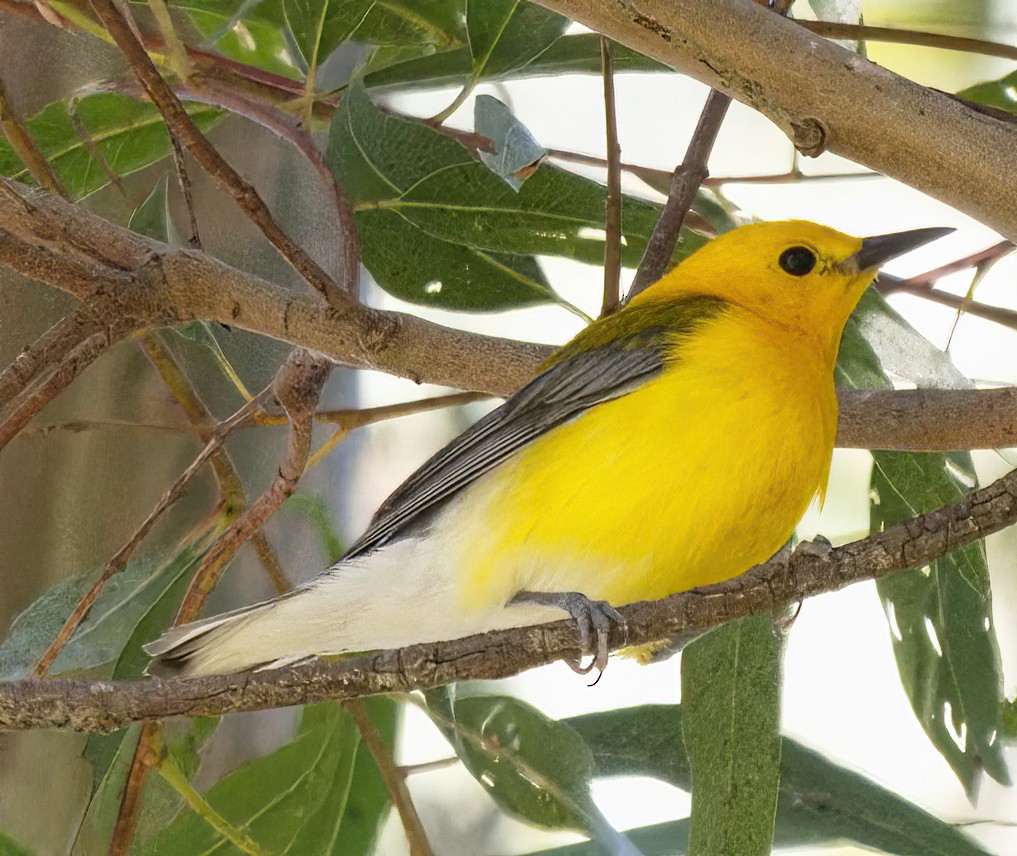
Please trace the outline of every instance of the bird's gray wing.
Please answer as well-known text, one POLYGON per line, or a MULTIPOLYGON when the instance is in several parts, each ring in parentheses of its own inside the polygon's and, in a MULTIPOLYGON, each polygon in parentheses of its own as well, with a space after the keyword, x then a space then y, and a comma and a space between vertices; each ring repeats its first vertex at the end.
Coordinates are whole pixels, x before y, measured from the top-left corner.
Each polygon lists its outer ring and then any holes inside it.
POLYGON ((678 311, 674 306, 631 307, 588 328, 553 356, 542 372, 510 398, 446 445, 405 481, 379 508, 368 529, 343 558, 359 556, 407 535, 429 520, 432 513, 456 494, 536 438, 590 408, 623 395, 660 373, 666 359, 672 359, 676 344, 700 325, 717 316, 726 305, 718 299, 697 296, 684 299, 678 311), (645 318, 632 318, 635 313, 646 314, 645 318))

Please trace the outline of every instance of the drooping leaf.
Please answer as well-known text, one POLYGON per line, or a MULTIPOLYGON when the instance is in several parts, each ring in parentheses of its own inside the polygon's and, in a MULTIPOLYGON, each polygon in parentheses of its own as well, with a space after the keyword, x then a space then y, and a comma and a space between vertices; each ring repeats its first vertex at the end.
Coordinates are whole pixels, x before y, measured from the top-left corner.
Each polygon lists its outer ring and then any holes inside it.
MULTIPOLYGON (((245 833, 268 852, 319 853, 346 853, 337 839, 342 825, 360 745, 360 737, 352 721, 338 704, 324 703, 304 706, 296 738, 275 751, 242 766, 219 781, 204 796, 211 807, 228 822, 245 833)), ((185 811, 151 841, 150 850, 166 856, 201 853, 226 844, 222 835, 192 811, 185 811)))
POLYGON ((109 734, 90 734, 82 756, 93 765, 93 787, 85 815, 80 825, 76 839, 76 848, 82 852, 102 852, 106 850, 114 827, 125 782, 127 778, 141 731, 141 724, 134 724, 127 729, 109 734))
MULTIPOLYGON (((974 795, 982 769, 1003 784, 1009 781, 1003 751, 999 705, 1002 688, 998 650, 994 635, 988 574, 983 541, 953 551, 922 568, 899 572, 876 583, 888 616, 894 651, 905 690, 922 726, 959 777, 969 795, 974 795)), ((877 529, 960 500, 976 482, 969 453, 929 453, 874 452, 874 466, 870 490, 872 527, 877 529)))
MULTIPOLYGON (((97 93, 72 101, 53 102, 26 121, 27 130, 42 153, 49 160, 63 187, 72 198, 80 199, 109 184, 111 174, 117 177, 129 175, 168 156, 171 150, 167 133, 161 116, 153 105, 115 93, 97 93)), ((0 174, 21 181, 31 181, 30 176, 6 140, 0 139, 0 174)), ((207 131, 222 117, 222 111, 205 105, 192 104, 187 106, 188 113, 201 130, 207 131)))
MULTIPOLYGON (((1010 781, 1003 754, 999 700, 1002 693, 998 646, 992 621, 990 584, 983 543, 953 551, 924 568, 901 571, 877 581, 877 589, 887 615, 898 669, 911 706, 934 746, 948 761, 970 796, 974 793, 982 770, 1001 782, 1010 781)), ((969 453, 904 453, 875 451, 871 488, 870 516, 873 528, 887 526, 960 499, 977 485, 969 453)), ((891 386, 876 353, 883 347, 896 373, 908 374, 910 362, 899 355, 932 348, 870 289, 846 328, 837 368, 838 384, 858 389, 887 388, 891 386), (887 344, 865 339, 865 332, 876 332, 895 339, 887 344), (872 323, 873 315, 885 315, 888 323, 872 323)), ((959 384, 942 357, 921 359, 922 375, 907 378, 920 384, 928 382, 929 371, 937 383, 959 384)))
POLYGON ((524 180, 530 176, 546 155, 546 151, 535 139, 526 127, 511 112, 505 104, 492 96, 480 95, 475 99, 475 131, 491 141, 494 152, 478 151, 481 162, 518 192, 524 180))
POLYGON ((691 768, 692 790, 690 853, 706 856, 729 853, 769 855, 780 774, 780 699, 782 644, 774 632, 770 615, 764 614, 728 622, 688 645, 682 653, 681 672, 683 711, 683 740, 691 768))
MULTIPOLYGON (((184 554, 161 567, 151 560, 142 559, 131 563, 107 582, 88 615, 68 641, 52 665, 51 674, 87 669, 114 662, 120 655, 140 619, 154 601, 158 600, 173 583, 189 571, 195 556, 184 554)), ((34 601, 15 621, 8 636, 0 647, 0 679, 9 680, 22 677, 46 648, 91 583, 95 575, 83 575, 59 583, 34 601)))
MULTIPOLYGON (((373 759, 362 744, 356 751, 352 776, 347 780, 337 775, 333 781, 331 792, 320 801, 321 809, 310 818, 290 849, 291 854, 320 853, 324 856, 368 856, 375 852, 375 844, 389 805, 389 794, 373 759), (343 812, 332 811, 333 806, 343 806, 343 812)), ((391 754, 395 744, 399 704, 387 698, 364 699, 364 705, 386 748, 391 754)))
MULTIPOLYGON (((840 766, 789 737, 782 738, 779 793, 776 812, 774 847, 818 846, 845 839, 865 847, 902 856, 985 856, 985 852, 952 824, 944 822, 859 773, 840 766)), ((565 720, 583 739, 594 755, 594 778, 618 776, 651 776, 688 792, 691 785, 689 762, 682 742, 683 710, 678 705, 646 705, 584 715, 565 720)), ((647 855, 683 853, 688 831, 686 820, 629 830, 626 835, 647 855)), ((560 856, 597 853, 589 844, 545 851, 560 856)))
MULTIPOLYGON (((367 63, 363 69, 363 82, 370 89, 390 87, 404 89, 431 88, 459 84, 473 71, 472 58, 468 47, 464 47, 432 54, 406 57, 401 61, 393 61, 393 57, 384 55, 367 63)), ((582 33, 561 36, 541 54, 524 65, 500 71, 488 66, 481 72, 478 82, 569 74, 599 74, 601 69, 599 35, 595 33, 582 33)), ((673 70, 621 45, 614 45, 614 62, 616 72, 661 72, 673 70)))
MULTIPOLYGON (((545 164, 535 171, 517 194, 458 143, 423 124, 377 110, 359 83, 351 86, 336 112, 327 156, 354 207, 365 264, 384 289, 413 302, 459 309, 494 310, 554 299, 532 255, 549 253, 600 265, 603 255, 604 188, 600 184, 545 164)), ((661 209, 657 206, 626 197, 623 204, 623 264, 635 266, 661 209)), ((702 243, 702 239, 686 231, 675 255, 678 260, 702 243)))
POLYGON ((428 692, 425 710, 452 745, 468 770, 503 809, 521 819, 544 828, 583 830, 615 856, 640 856, 628 839, 611 826, 592 800, 589 789, 592 761, 589 749, 567 725, 547 717, 537 709, 517 699, 505 696, 473 695, 462 697, 454 686, 428 692))
POLYGON ((75 632, 56 659, 51 670, 54 675, 70 671, 86 669, 116 661, 122 657, 138 627, 155 604, 163 600, 167 593, 175 591, 188 579, 199 556, 185 551, 161 567, 152 561, 140 560, 130 563, 124 571, 112 577, 103 589, 88 616, 75 632))
POLYGON ((588 788, 593 766, 592 755, 580 737, 567 726, 545 716, 535 708, 517 699, 503 696, 468 696, 453 700, 454 729, 451 735, 458 754, 471 773, 500 805, 513 815, 547 828, 590 829, 596 810, 588 788))

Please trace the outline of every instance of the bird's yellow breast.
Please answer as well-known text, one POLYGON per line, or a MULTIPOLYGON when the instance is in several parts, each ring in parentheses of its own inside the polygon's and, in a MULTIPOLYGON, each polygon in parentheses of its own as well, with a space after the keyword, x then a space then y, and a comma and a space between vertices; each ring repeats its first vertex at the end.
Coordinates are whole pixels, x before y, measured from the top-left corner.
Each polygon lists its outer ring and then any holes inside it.
POLYGON ((508 601, 517 591, 576 591, 617 604, 653 598, 734 577, 774 553, 787 539, 814 495, 825 487, 834 438, 837 411, 832 379, 833 355, 800 334, 777 327, 736 307, 702 328, 660 375, 627 395, 595 407, 540 438, 464 492, 457 505, 456 561, 460 607, 478 609, 508 601))

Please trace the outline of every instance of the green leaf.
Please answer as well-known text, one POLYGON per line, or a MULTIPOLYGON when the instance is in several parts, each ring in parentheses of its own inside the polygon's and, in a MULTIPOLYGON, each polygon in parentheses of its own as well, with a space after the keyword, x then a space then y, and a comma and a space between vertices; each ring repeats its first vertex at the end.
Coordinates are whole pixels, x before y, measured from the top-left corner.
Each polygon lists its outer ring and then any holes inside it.
MULTIPOLYGON (((352 853, 338 844, 360 745, 359 733, 347 714, 335 703, 322 703, 303 707, 296 738, 272 753, 245 764, 219 781, 204 795, 211 808, 271 853, 352 853)), ((197 814, 188 809, 151 841, 150 851, 166 856, 200 853, 226 845, 226 839, 197 814)), ((379 812, 361 815, 361 819, 377 824, 379 812)))
POLYGON ((958 97, 989 107, 1012 113, 1017 113, 1017 70, 997 80, 980 83, 957 92, 958 97))
MULTIPOLYGON (((412 56, 399 61, 394 55, 381 53, 363 67, 363 83, 370 89, 392 87, 403 89, 434 88, 459 84, 473 72, 473 60, 468 48, 464 47, 423 56, 412 56)), ((502 70, 487 66, 481 71, 478 82, 571 74, 601 74, 600 36, 594 32, 561 36, 541 54, 524 65, 502 70)), ((674 70, 616 43, 614 47, 615 72, 668 72, 674 70)))
POLYGON ((196 0, 187 3, 171 0, 170 5, 185 10, 193 26, 202 37, 204 46, 212 49, 227 59, 288 78, 296 78, 299 74, 284 35, 285 29, 278 20, 267 20, 263 18, 245 18, 238 13, 246 4, 231 1, 218 3, 196 0))
MULTIPOLYGON (((322 798, 321 808, 308 822, 290 850, 294 855, 304 853, 326 856, 367 856, 375 852, 375 843, 389 806, 389 794, 374 761, 365 747, 360 746, 356 753, 352 775, 348 781, 339 776, 333 780, 331 793, 322 798), (345 806, 342 812, 332 811, 335 806, 345 806), (331 847, 324 848, 321 843, 330 843, 331 847)), ((395 743, 399 708, 397 702, 384 698, 369 698, 363 702, 387 750, 392 753, 395 743)))
MULTIPOLYGON (((93 794, 82 827, 86 840, 107 841, 117 814, 124 784, 137 743, 140 726, 133 726, 128 729, 108 734, 91 734, 82 755, 93 766, 93 794)), ((196 564, 216 531, 214 526, 183 550, 172 564, 179 564, 182 568, 137 622, 114 667, 112 676, 114 680, 139 679, 149 659, 141 647, 158 637, 173 621, 196 564)), ((215 717, 198 717, 166 725, 163 737, 168 750, 184 771, 195 771, 198 765, 200 749, 220 721, 215 717)), ((147 776, 143 790, 137 836, 140 840, 152 835, 154 831, 163 829, 180 808, 180 797, 157 776, 147 776)))
POLYGON ((31 667, 51 642, 89 585, 89 575, 81 575, 60 582, 42 594, 14 619, 6 637, 0 645, 0 680, 9 681, 24 678, 31 667))
POLYGON ((688 645, 683 652, 681 666, 684 744, 691 764, 692 790, 690 853, 708 856, 737 853, 741 856, 770 853, 780 768, 779 704, 780 700, 782 643, 775 634, 770 616, 765 614, 728 622, 688 645))
POLYGON ((93 788, 86 812, 77 835, 76 842, 84 845, 81 849, 87 852, 91 849, 102 853, 111 837, 119 808, 122 792, 134 755, 141 729, 141 724, 134 724, 125 730, 109 734, 94 734, 89 736, 82 756, 93 765, 93 788))
POLYGON ((168 205, 168 178, 164 176, 158 180, 149 194, 142 203, 132 214, 128 223, 128 228, 137 233, 150 238, 164 242, 170 241, 171 220, 168 205))
MULTIPOLYGON (((56 659, 51 670, 54 675, 121 661, 154 605, 163 600, 168 593, 177 591, 188 581, 200 555, 186 549, 161 567, 151 560, 139 560, 128 564, 125 570, 115 575, 107 582, 84 622, 80 625, 56 659)), ((133 677, 140 677, 140 670, 133 677)))
POLYGON ((471 696, 453 700, 454 727, 449 736, 465 766, 496 802, 512 815, 546 828, 592 830, 598 812, 590 796, 589 783, 593 767, 592 755, 582 739, 566 725, 548 718, 537 709, 519 700, 504 696, 471 696))
MULTIPOLYGON (((365 264, 384 289, 412 302, 458 309, 494 310, 554 299, 532 255, 552 254, 600 265, 603 257, 604 187, 594 182, 545 164, 538 168, 517 194, 457 142, 418 122, 390 115, 375 108, 360 84, 352 84, 335 115, 327 156, 330 166, 339 176, 355 211, 365 264)), ((623 264, 636 266, 661 208, 626 197, 623 203, 623 264)), ((686 231, 674 258, 681 259, 704 241, 686 231)))
POLYGON ((383 46, 426 46, 430 48, 447 48, 464 44, 463 0, 385 0, 284 0, 280 2, 251 2, 245 0, 171 0, 171 5, 186 12, 207 43, 228 58, 281 74, 292 75, 297 68, 305 70, 313 63, 320 65, 342 44, 349 40, 383 46))
MULTIPOLYGON (((428 45, 447 46, 461 43, 461 24, 450 7, 455 5, 433 0, 409 0, 380 3, 375 0, 284 0, 282 6, 285 22, 301 55, 305 68, 315 62, 320 65, 341 43, 352 40, 386 46, 401 45, 428 45)), ((277 4, 265 3, 260 6, 270 10, 277 4)))
MULTIPOLYGON (((81 199, 110 183, 110 174, 117 177, 126 176, 167 157, 171 150, 167 133, 161 116, 153 105, 115 93, 99 93, 71 101, 53 102, 26 121, 27 130, 40 150, 49 160, 63 187, 72 198, 81 199)), ((0 139, 0 174, 21 181, 30 181, 30 176, 6 140, 0 139)), ((187 106, 188 113, 201 130, 207 131, 222 117, 222 112, 209 106, 192 104, 187 106)))
POLYGON ((1001 720, 1003 727, 1003 735, 1006 739, 1011 740, 1017 739, 1017 697, 1013 700, 1001 700, 1001 720))
POLYGON ((484 73, 502 75, 523 66, 537 58, 563 34, 569 23, 567 18, 524 0, 466 0, 466 24, 473 69, 473 79, 477 81, 484 73))
MULTIPOLYGON (((1002 689, 998 650, 992 620, 990 587, 983 541, 952 552, 922 568, 902 571, 876 582, 891 628, 893 647, 904 689, 923 728, 957 774, 969 795, 974 796, 982 769, 1004 785, 1009 782, 1000 736, 1002 729, 999 706, 1002 689)), ((915 454, 876 451, 871 484, 871 523, 875 530, 962 499, 976 482, 968 452, 915 454)))
POLYGON ((0 856, 32 856, 32 851, 20 845, 12 838, 2 831, 0 831, 0 856))
MULTIPOLYGON (((790 738, 782 738, 779 794, 777 802, 774 847, 816 846, 848 839, 862 846, 903 856, 982 856, 986 853, 957 829, 856 772, 840 766, 790 738)), ((585 715, 565 720, 593 751, 595 777, 646 775, 688 791, 691 786, 689 763, 682 742, 683 723, 682 708, 676 705, 648 705, 585 715)), ((646 856, 684 852, 688 831, 686 820, 627 830, 627 835, 646 856)), ((559 856, 597 853, 586 844, 546 851, 559 856)))
MULTIPOLYGON (((130 562, 125 570, 111 577, 100 593, 88 615, 68 641, 54 662, 51 671, 54 675, 73 670, 83 670, 115 662, 135 630, 137 623, 155 601, 182 576, 186 576, 195 557, 185 552, 161 567, 148 558, 130 562)), ((86 574, 61 582, 40 596, 16 618, 7 637, 0 647, 0 680, 21 679, 50 643, 94 578, 94 574, 86 574)))
POLYGON ((280 514, 296 516, 308 524, 319 540, 324 558, 323 564, 330 566, 338 562, 345 552, 345 546, 334 524, 337 516, 333 505, 321 496, 297 492, 280 508, 280 514))
MULTIPOLYGON (((974 795, 981 770, 1003 783, 1010 781, 1003 754, 999 703, 1002 691, 998 646, 992 621, 990 584, 983 543, 952 552, 923 568, 902 571, 877 581, 877 589, 887 615, 901 682, 917 717, 935 747, 951 765, 969 795, 974 795)), ((875 451, 871 487, 870 524, 877 529, 959 500, 978 484, 967 452, 917 454, 875 451)), ((855 389, 891 387, 876 351, 883 347, 897 374, 908 370, 898 355, 932 348, 870 289, 846 328, 837 367, 837 382, 855 389), (866 331, 876 331, 893 342, 865 341, 866 331), (885 323, 872 323, 880 315, 885 323)), ((920 383, 938 380, 957 383, 956 369, 926 357, 920 363, 932 367, 930 376, 913 378, 920 383)))

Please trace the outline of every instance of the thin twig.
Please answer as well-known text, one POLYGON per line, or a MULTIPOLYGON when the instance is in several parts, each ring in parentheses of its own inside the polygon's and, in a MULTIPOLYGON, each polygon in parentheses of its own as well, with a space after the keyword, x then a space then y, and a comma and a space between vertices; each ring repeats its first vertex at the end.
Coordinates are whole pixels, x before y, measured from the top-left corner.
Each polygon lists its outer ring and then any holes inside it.
POLYGON ((731 97, 711 89, 682 164, 674 172, 667 201, 647 244, 626 300, 630 300, 662 276, 666 269, 677 242, 683 220, 703 179, 707 173, 707 160, 724 117, 731 102, 731 97))
MULTIPOLYGON (((158 333, 148 332, 139 337, 141 347, 184 412, 199 440, 207 444, 221 431, 206 406, 158 333)), ((226 515, 231 519, 242 512, 247 505, 247 496, 241 480, 227 451, 220 447, 211 457, 211 465, 220 490, 226 515)), ((256 553, 278 594, 289 590, 292 586, 264 532, 259 530, 251 537, 256 553)), ((242 425, 255 423, 264 404, 271 397, 269 388, 247 402, 240 412, 250 413, 242 425)))
POLYGON ((622 223, 620 173, 621 150, 619 145, 615 100, 613 52, 610 41, 602 36, 600 40, 605 111, 607 164, 607 186, 605 200, 605 223, 604 280, 601 317, 607 316, 617 310, 620 304, 621 232, 622 223))
POLYGON ((188 56, 186 47, 174 25, 165 0, 147 0, 147 4, 158 27, 167 48, 167 61, 174 74, 184 82, 188 81, 193 73, 193 66, 188 56))
POLYGON ((37 679, 45 676, 52 664, 74 632, 87 615, 105 584, 111 577, 125 569, 130 559, 145 538, 165 512, 181 497, 190 481, 207 461, 221 451, 221 447, 231 432, 248 420, 256 405, 246 404, 222 424, 191 463, 177 478, 139 527, 103 568, 95 582, 78 602, 48 647, 38 658, 28 675, 37 679))
POLYGON ((334 423, 348 430, 390 419, 491 399, 490 395, 474 392, 461 392, 376 407, 355 409, 341 409, 315 412, 314 416, 316 421, 334 423))
POLYGON ((220 537, 202 559, 182 600, 175 623, 184 623, 196 619, 206 598, 217 582, 225 565, 245 541, 262 528, 265 522, 295 489, 306 464, 310 450, 311 428, 314 406, 332 365, 326 359, 295 348, 277 375, 272 385, 277 398, 287 411, 291 420, 286 452, 275 479, 262 495, 243 512, 220 537))
POLYGON ((898 286, 893 289, 893 294, 907 294, 957 310, 962 310, 966 313, 995 323, 1013 330, 1017 330, 1017 311, 974 301, 969 301, 962 297, 943 291, 922 286, 916 287, 906 287, 898 286))
POLYGON ((1004 240, 984 249, 925 272, 905 279, 899 279, 882 275, 877 282, 877 289, 885 296, 899 290, 910 290, 932 286, 945 276, 1000 259, 1015 249, 1014 243, 1004 240))
POLYGON ((1017 60, 1017 46, 965 37, 954 36, 913 30, 821 21, 796 20, 800 26, 818 35, 833 39, 859 41, 873 41, 931 47, 1017 60))
POLYGON ((376 728, 360 699, 347 702, 344 706, 357 728, 372 757, 385 785, 392 803, 398 813, 405 832, 411 856, 433 856, 433 852, 401 771, 394 763, 388 748, 384 745, 376 728))
MULTIPOLYGON (((186 590, 174 621, 176 626, 196 619, 205 601, 220 578, 226 564, 243 544, 261 529, 267 519, 293 491, 304 469, 310 449, 312 414, 323 384, 330 370, 330 362, 300 349, 294 349, 276 375, 271 389, 291 417, 286 453, 276 477, 268 489, 227 528, 202 558, 186 590)), ((140 794, 145 775, 144 759, 151 749, 152 736, 147 723, 139 739, 120 804, 109 853, 115 856, 123 856, 128 852, 140 809, 140 794)))
POLYGON ((169 133, 177 136, 182 144, 222 190, 226 191, 261 230, 265 237, 304 279, 321 293, 332 306, 344 310, 351 302, 320 266, 279 227, 268 208, 255 189, 230 166, 199 130, 164 80, 112 0, 93 0, 93 7, 128 60, 152 101, 163 115, 169 133))
POLYGON ((190 248, 201 250, 202 246, 194 204, 191 182, 187 171, 184 153, 179 138, 173 134, 169 134, 174 169, 179 187, 183 196, 189 220, 190 232, 187 243, 190 248))
POLYGON ((232 824, 215 810, 201 794, 195 790, 171 755, 164 751, 159 754, 159 759, 156 766, 161 777, 182 799, 191 810, 242 853, 252 856, 271 856, 270 851, 265 850, 246 833, 232 824))
POLYGON ((0 80, 0 130, 6 138, 14 152, 21 160, 35 181, 41 186, 66 198, 66 193, 60 181, 49 162, 37 147, 27 129, 13 110, 9 102, 2 80, 0 80))
POLYGON ((69 352, 102 329, 102 325, 90 306, 86 303, 78 307, 73 313, 62 318, 54 324, 34 342, 24 348, 17 358, 0 372, 0 407, 4 407, 45 373, 61 362, 69 352))
POLYGON ((462 761, 457 755, 445 758, 439 759, 433 761, 407 765, 402 765, 397 768, 399 773, 404 779, 414 775, 420 775, 443 770, 458 766, 462 761))
MULTIPOLYGON (((185 100, 222 107, 267 129, 295 147, 316 171, 324 187, 333 199, 339 226, 338 282, 341 289, 355 299, 359 288, 360 249, 353 212, 335 176, 305 128, 300 125, 292 115, 272 106, 255 100, 226 83, 216 80, 203 81, 201 90, 182 85, 173 86, 174 94, 185 100)), ((130 87, 119 84, 110 84, 106 88, 117 91, 130 91, 130 87)))
POLYGON ((143 723, 124 785, 106 856, 127 856, 140 812, 141 792, 143 783, 148 771, 159 762, 153 747, 161 742, 162 725, 160 721, 154 720, 143 723))
POLYGON ((94 361, 108 350, 114 340, 105 329, 90 335, 64 355, 51 371, 16 398, 0 426, 0 448, 4 447, 39 412, 94 361))

